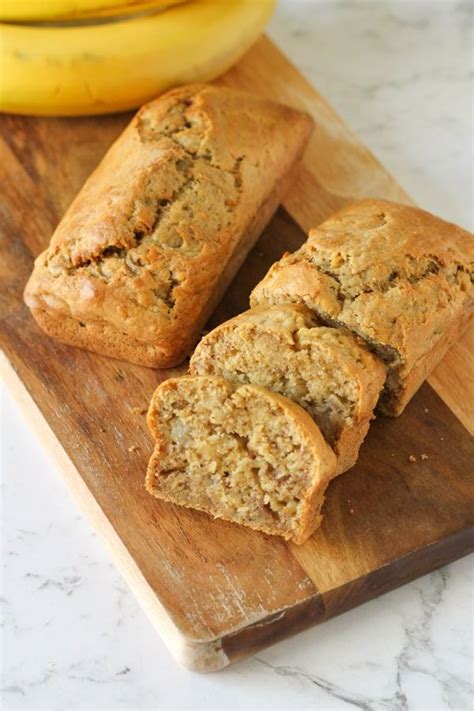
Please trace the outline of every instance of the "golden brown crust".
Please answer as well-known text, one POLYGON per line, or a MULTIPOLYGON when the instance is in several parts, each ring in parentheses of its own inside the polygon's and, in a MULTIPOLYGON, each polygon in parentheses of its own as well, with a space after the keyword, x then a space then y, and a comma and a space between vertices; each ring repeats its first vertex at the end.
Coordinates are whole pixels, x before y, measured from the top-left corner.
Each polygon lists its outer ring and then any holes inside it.
POLYGON ((342 473, 355 464, 361 444, 367 432, 374 408, 385 379, 385 369, 375 356, 371 353, 348 332, 324 326, 316 320, 309 310, 302 306, 280 305, 267 307, 256 307, 222 324, 205 336, 198 345, 190 361, 190 373, 195 374, 207 374, 224 377, 235 384, 252 383, 263 386, 294 400, 312 416, 338 457, 338 473, 342 473))
POLYGON ((399 414, 417 388, 445 351, 438 344, 454 322, 464 319, 473 307, 474 239, 469 232, 416 208, 381 200, 363 200, 348 206, 311 231, 307 242, 295 254, 287 255, 270 269, 251 296, 251 304, 274 303, 303 303, 328 322, 345 327, 362 337, 389 366, 389 374, 386 384, 385 414, 399 414))
POLYGON ((414 394, 456 341, 463 335, 473 317, 472 311, 467 309, 459 311, 448 328, 437 341, 435 346, 424 354, 408 373, 407 377, 403 380, 395 398, 387 391, 383 393, 377 406, 379 411, 383 414, 394 416, 400 415, 414 394))
POLYGON ((176 362, 180 362, 185 359, 187 353, 184 344, 180 351, 178 339, 174 344, 172 351, 166 341, 162 346, 141 342, 123 333, 110 323, 90 320, 83 322, 65 315, 51 311, 34 308, 31 312, 37 323, 47 335, 67 344, 72 345, 110 357, 128 361, 140 365, 154 367, 156 362, 160 362, 163 368, 173 367, 176 362))
POLYGON ((195 85, 173 90, 142 108, 113 146, 73 202, 53 236, 49 248, 37 258, 34 271, 25 291, 25 301, 38 317, 47 312, 55 323, 55 335, 65 342, 137 362, 145 365, 164 366, 177 364, 191 350, 217 292, 222 292, 276 207, 285 186, 284 178, 300 155, 311 130, 311 119, 301 112, 233 90, 204 85, 195 85), (90 325, 87 340, 78 325, 73 329, 67 319, 90 325), (112 344, 99 333, 120 333, 120 342, 112 344), (64 329, 60 326, 62 317, 66 317, 64 329))
MULTIPOLYGON (((258 386, 246 385, 236 388, 225 379, 208 376, 186 376, 164 381, 154 393, 146 421, 155 440, 155 448, 148 467, 146 479, 146 488, 152 495, 167 501, 206 512, 217 518, 240 523, 272 535, 280 535, 296 543, 303 543, 321 522, 319 512, 324 500, 324 492, 336 469, 335 456, 325 441, 316 425, 304 410, 286 398, 258 386), (218 442, 230 433, 225 434, 225 421, 235 413, 249 418, 247 433, 234 434, 238 440, 246 439, 255 429, 255 423, 251 419, 255 413, 255 405, 264 404, 273 417, 285 422, 286 434, 296 446, 294 454, 300 461, 310 462, 308 468, 304 473, 305 487, 298 518, 292 531, 285 530, 269 516, 240 518, 230 515, 224 505, 221 509, 204 498, 192 500, 181 487, 175 490, 169 487, 170 473, 166 468, 175 461, 167 458, 171 449, 170 434, 173 430, 169 420, 180 416, 180 406, 175 403, 182 401, 182 408, 191 400, 191 388, 195 392, 197 387, 199 394, 199 402, 204 404, 214 397, 220 402, 220 408, 210 407, 209 414, 210 439, 216 427, 224 425, 223 434, 219 435, 218 442), (174 398, 171 415, 166 409, 166 403, 174 398)), ((199 446, 195 438, 183 453, 184 461, 189 462, 189 446, 199 446)), ((207 470, 202 476, 212 476, 207 470)))

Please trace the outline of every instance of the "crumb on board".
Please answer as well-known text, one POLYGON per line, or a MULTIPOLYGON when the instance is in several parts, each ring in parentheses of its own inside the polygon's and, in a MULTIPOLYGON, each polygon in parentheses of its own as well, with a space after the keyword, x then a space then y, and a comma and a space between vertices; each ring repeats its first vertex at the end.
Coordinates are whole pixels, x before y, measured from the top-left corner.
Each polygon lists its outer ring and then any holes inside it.
POLYGON ((424 408, 424 411, 425 413, 429 413, 429 408, 424 408))
POLYGON ((354 512, 354 510, 352 507, 349 511, 349 512, 351 516, 354 512))
POLYGON ((410 456, 409 454, 408 460, 411 462, 415 462, 417 461, 416 457, 412 454, 410 456))
POLYGON ((443 441, 444 441, 444 437, 440 437, 440 440, 443 441))
POLYGON ((394 451, 393 453, 392 451, 391 456, 394 457, 395 455, 394 451))
POLYGON ((135 415, 142 415, 146 414, 147 410, 137 406, 138 407, 134 407, 130 408, 130 412, 135 415))
POLYGON ((134 452, 138 451, 139 447, 136 445, 131 445, 128 449, 129 452, 134 452))
POLYGON ((426 453, 422 453, 421 456, 421 460, 427 460, 429 458, 427 454, 426 453))

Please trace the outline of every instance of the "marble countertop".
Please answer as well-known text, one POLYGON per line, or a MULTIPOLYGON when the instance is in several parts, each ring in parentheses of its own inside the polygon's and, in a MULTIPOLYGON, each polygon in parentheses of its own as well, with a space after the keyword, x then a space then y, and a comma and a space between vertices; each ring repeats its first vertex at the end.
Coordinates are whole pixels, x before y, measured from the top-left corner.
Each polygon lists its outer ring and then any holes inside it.
MULTIPOLYGON (((55 468, 6 392, 2 389, 2 602, 4 622, 2 652, 2 708, 7 709, 342 709, 472 709, 472 560, 464 559, 216 674, 197 675, 178 667, 108 559, 104 549, 70 497, 55 468)), ((376 0, 355 2, 286 0, 280 3, 270 27, 270 34, 356 131, 419 204, 472 230, 471 4, 462 0, 376 0)))

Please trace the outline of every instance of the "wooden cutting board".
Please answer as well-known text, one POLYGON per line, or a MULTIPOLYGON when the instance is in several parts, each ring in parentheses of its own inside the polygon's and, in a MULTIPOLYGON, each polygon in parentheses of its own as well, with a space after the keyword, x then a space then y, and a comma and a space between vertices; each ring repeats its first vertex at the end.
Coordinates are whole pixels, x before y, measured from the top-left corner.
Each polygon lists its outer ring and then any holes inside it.
MULTIPOLYGON (((152 371, 64 346, 42 335, 23 304, 21 295, 35 256, 46 247, 52 232, 75 193, 129 119, 129 114, 110 117, 70 119, 1 118, 0 140, 3 199, 1 210, 1 335, 4 375, 45 445, 52 450, 69 485, 109 547, 120 570, 178 660, 194 670, 216 670, 275 641, 311 626, 468 553, 472 546, 474 448, 468 432, 474 421, 467 390, 473 383, 468 336, 454 347, 399 419, 379 419, 373 424, 356 467, 330 484, 322 527, 301 547, 153 499, 143 489, 144 474, 152 446, 143 415, 156 384, 178 371, 152 371)), ((374 195, 406 201, 410 199, 325 102, 267 39, 263 38, 222 81, 308 110, 315 119, 316 129, 297 180, 281 209, 240 271, 212 319, 212 325, 246 308, 249 291, 284 250, 299 247, 306 231, 351 198, 374 195)), ((32 486, 39 485, 31 471, 32 486)))

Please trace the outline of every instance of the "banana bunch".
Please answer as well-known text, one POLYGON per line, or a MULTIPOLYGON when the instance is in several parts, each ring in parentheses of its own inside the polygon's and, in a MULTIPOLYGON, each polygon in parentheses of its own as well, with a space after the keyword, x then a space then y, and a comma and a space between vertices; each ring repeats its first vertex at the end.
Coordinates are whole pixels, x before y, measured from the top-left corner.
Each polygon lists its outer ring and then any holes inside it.
POLYGON ((17 23, 30 22, 42 22, 71 21, 85 19, 99 19, 105 17, 115 17, 133 14, 150 9, 165 8, 186 0, 0 0, 0 22, 13 22, 17 23))
POLYGON ((272 12, 276 0, 71 0, 0 0, 0 111, 24 114, 65 116, 103 114, 136 108, 171 87, 196 81, 209 81, 225 71, 241 57, 260 35, 272 12))

